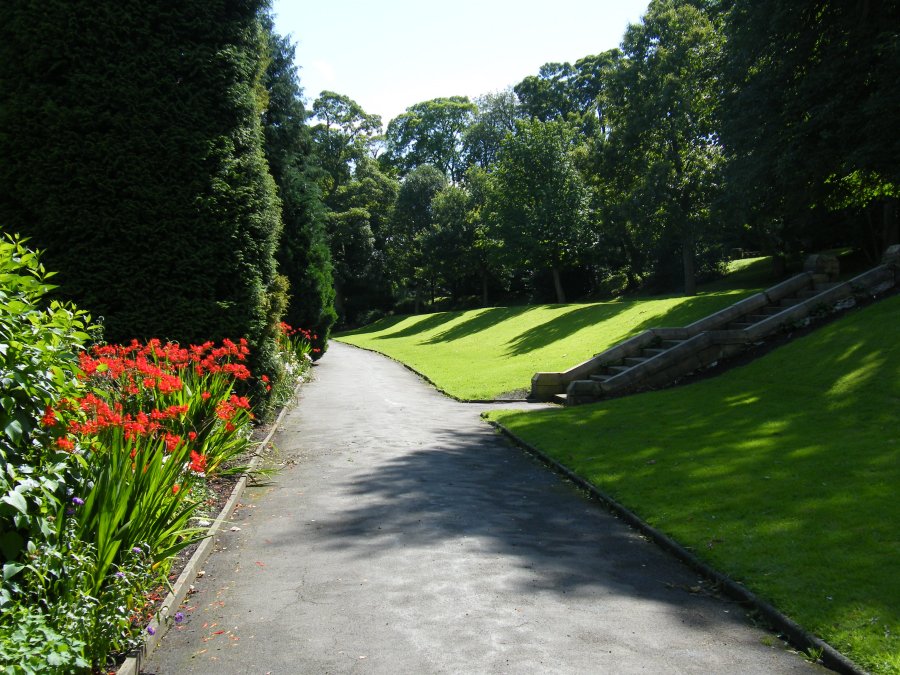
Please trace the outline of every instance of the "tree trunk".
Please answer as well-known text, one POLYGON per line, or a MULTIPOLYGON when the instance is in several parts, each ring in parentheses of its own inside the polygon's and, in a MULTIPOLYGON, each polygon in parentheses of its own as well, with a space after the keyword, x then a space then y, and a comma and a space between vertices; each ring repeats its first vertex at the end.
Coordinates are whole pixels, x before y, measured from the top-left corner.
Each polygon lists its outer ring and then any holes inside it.
POLYGON ((692 234, 684 234, 682 242, 683 265, 684 277, 684 296, 695 296, 697 291, 696 286, 695 247, 694 238, 692 234))
POLYGON ((488 274, 486 269, 481 269, 482 293, 482 307, 488 307, 489 300, 488 291, 488 274))
POLYGON ((561 282, 559 269, 553 266, 552 272, 555 290, 558 304, 565 304, 566 300, 563 288, 561 282))
POLYGON ((772 260, 772 270, 774 279, 780 279, 785 276, 787 269, 787 264, 785 254, 779 251, 774 251, 771 256, 772 260))
POLYGON ((418 282, 415 287, 414 304, 414 314, 418 315, 421 311, 421 290, 420 285, 418 282))

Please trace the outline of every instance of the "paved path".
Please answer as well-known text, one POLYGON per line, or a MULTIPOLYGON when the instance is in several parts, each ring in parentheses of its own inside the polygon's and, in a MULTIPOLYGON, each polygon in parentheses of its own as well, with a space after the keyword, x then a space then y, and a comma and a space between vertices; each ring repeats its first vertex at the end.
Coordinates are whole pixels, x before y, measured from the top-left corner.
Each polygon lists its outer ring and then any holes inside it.
POLYGON ((299 673, 801 673, 815 670, 796 655, 766 645, 766 634, 748 624, 739 605, 689 590, 699 585, 697 577, 531 458, 506 443, 478 418, 487 405, 460 404, 442 396, 400 365, 370 353, 334 342, 275 439, 286 466, 267 487, 250 488, 233 520, 239 531, 226 531, 187 604, 185 624, 170 631, 142 672, 163 675, 190 673, 292 674, 299 673))

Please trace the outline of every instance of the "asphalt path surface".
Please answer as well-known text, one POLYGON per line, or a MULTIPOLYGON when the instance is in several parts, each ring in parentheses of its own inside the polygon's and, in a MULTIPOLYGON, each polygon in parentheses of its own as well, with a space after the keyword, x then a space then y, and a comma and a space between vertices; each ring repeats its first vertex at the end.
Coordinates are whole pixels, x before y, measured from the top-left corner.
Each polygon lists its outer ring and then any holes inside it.
POLYGON ((445 397, 402 366, 384 357, 334 342, 275 437, 281 471, 266 485, 249 488, 183 609, 186 621, 170 630, 141 672, 148 674, 443 673, 783 673, 821 672, 748 621, 740 605, 715 596, 694 572, 646 540, 557 475, 494 432, 478 415, 493 405, 459 403, 445 397))

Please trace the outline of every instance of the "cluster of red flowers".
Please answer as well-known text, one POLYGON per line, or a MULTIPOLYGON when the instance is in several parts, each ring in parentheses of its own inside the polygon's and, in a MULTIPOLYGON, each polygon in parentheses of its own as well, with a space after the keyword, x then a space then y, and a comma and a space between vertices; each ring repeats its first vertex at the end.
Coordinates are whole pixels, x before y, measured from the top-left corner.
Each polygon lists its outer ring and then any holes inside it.
MULTIPOLYGON (((55 408, 47 407, 40 422, 44 427, 53 429, 57 447, 67 451, 74 451, 76 439, 89 440, 109 430, 123 430, 125 439, 133 443, 140 438, 164 440, 168 452, 173 452, 187 441, 197 440, 197 431, 189 430, 195 423, 202 424, 203 420, 187 420, 191 405, 165 405, 165 395, 181 392, 184 386, 182 378, 188 373, 202 377, 208 374, 222 374, 239 381, 249 378, 251 373, 244 364, 249 354, 247 343, 243 338, 237 343, 225 339, 219 347, 210 342, 183 348, 176 343, 164 343, 155 339, 145 344, 133 341, 128 345, 109 345, 97 346, 80 355, 81 379, 99 385, 96 390, 73 401, 63 399, 55 408), (151 398, 160 408, 146 410, 146 402, 139 394, 150 391, 154 394, 151 398), (187 430, 187 439, 182 437, 187 430)), ((215 415, 224 421, 226 430, 232 432, 236 427, 233 421, 239 410, 251 411, 250 401, 245 397, 232 395, 215 406, 215 415)), ((208 457, 192 449, 188 468, 195 473, 205 473, 208 457)), ((199 397, 205 401, 213 397, 209 391, 202 391, 199 397)))
POLYGON ((317 335, 306 329, 300 328, 294 328, 285 322, 281 322, 280 327, 282 334, 289 338, 298 336, 310 342, 317 339, 317 335))
MULTIPOLYGON (((280 322, 280 329, 283 336, 289 339, 296 338, 302 339, 311 344, 319 339, 317 335, 309 330, 302 328, 295 328, 284 322, 280 322)), ((312 348, 311 353, 320 353, 321 349, 317 348, 312 348)))
POLYGON ((177 343, 163 343, 155 338, 144 344, 134 340, 128 345, 110 345, 96 346, 87 353, 80 354, 80 366, 85 379, 101 374, 114 380, 125 379, 124 391, 132 396, 140 392, 141 386, 145 389, 156 389, 163 394, 179 391, 183 385, 178 373, 189 367, 198 375, 223 372, 239 380, 247 380, 251 374, 244 362, 249 354, 249 349, 246 339, 242 338, 237 344, 226 338, 218 348, 212 341, 184 348, 177 343))
MULTIPOLYGON (((237 412, 242 409, 249 412, 251 406, 248 398, 239 396, 232 394, 228 400, 224 400, 219 402, 216 407, 216 413, 217 417, 225 421, 226 430, 233 431, 235 427, 232 421, 237 412)), ((250 417, 253 417, 251 412, 250 417)))

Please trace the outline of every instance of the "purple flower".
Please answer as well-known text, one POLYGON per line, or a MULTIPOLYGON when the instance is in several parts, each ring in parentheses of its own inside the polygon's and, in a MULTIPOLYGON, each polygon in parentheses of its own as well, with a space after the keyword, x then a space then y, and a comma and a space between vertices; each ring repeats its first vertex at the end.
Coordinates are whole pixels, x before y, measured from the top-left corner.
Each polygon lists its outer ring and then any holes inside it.
POLYGON ((177 623, 181 623, 184 619, 184 615, 183 613, 179 611, 174 614, 174 621, 177 623))
POLYGON ((155 635, 156 631, 156 629, 152 626, 147 626, 147 633, 152 636, 153 635, 155 635))
POLYGON ((139 555, 142 553, 142 549, 138 547, 133 547, 132 550, 132 552, 139 555))
POLYGON ((76 496, 77 497, 72 497, 72 503, 76 505, 77 506, 81 506, 85 503, 84 500, 76 496))
POLYGON ((115 576, 120 579, 124 579, 126 576, 124 572, 123 572, 120 571, 115 573, 115 576))

